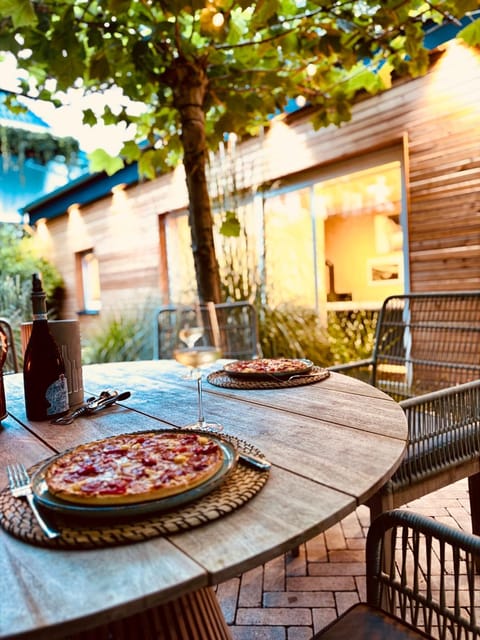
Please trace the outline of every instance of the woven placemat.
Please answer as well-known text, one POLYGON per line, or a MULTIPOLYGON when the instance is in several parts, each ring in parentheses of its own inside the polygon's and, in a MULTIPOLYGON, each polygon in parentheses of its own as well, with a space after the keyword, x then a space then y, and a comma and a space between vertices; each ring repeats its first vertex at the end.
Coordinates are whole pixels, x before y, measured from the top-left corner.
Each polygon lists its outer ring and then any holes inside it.
MULTIPOLYGON (((0 492, 0 525, 10 534, 26 542, 39 546, 64 549, 88 549, 112 546, 144 541, 157 536, 171 534, 193 528, 224 516, 238 508, 255 496, 265 484, 269 475, 268 471, 260 471, 238 463, 221 485, 210 493, 173 511, 145 516, 123 522, 74 518, 44 509, 43 513, 51 524, 57 527, 61 532, 61 537, 52 540, 48 539, 40 529, 26 500, 13 498, 8 488, 0 492)), ((254 446, 233 436, 222 435, 227 439, 239 450, 262 457, 262 453, 254 446)), ((33 471, 40 465, 36 465, 29 471, 33 471)))
POLYGON ((231 376, 226 372, 222 370, 211 373, 207 377, 207 381, 215 386, 226 388, 239 389, 273 389, 293 387, 316 383, 329 377, 330 373, 328 370, 314 365, 308 374, 295 376, 291 379, 271 379, 273 380, 243 378, 231 376))

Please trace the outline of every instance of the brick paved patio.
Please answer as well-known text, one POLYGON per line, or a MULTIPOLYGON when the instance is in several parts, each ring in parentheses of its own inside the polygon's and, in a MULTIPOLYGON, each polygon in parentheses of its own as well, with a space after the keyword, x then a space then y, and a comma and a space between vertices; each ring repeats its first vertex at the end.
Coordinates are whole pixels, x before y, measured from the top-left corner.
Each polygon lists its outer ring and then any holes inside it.
MULTIPOLYGON (((365 598, 364 553, 365 537, 369 522, 369 510, 365 507, 360 507, 341 522, 300 547, 300 555, 294 558, 289 554, 275 559, 264 565, 219 585, 217 595, 226 619, 231 629, 234 640, 309 640, 312 635, 357 601, 365 598)), ((409 504, 405 507, 438 519, 447 524, 471 531, 467 480, 463 480, 409 504)))

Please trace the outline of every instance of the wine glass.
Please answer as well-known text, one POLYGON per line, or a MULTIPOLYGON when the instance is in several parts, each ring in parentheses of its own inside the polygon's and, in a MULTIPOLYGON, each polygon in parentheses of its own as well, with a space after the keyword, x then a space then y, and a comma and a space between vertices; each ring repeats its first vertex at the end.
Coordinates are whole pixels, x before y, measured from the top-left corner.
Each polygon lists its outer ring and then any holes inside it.
POLYGON ((188 379, 196 380, 197 386, 198 417, 196 422, 183 426, 187 429, 222 431, 224 426, 214 422, 210 422, 205 419, 203 406, 202 367, 212 363, 221 358, 221 351, 218 345, 214 343, 211 329, 198 312, 194 323, 183 322, 178 330, 178 346, 174 350, 173 354, 176 361, 189 368, 188 379))

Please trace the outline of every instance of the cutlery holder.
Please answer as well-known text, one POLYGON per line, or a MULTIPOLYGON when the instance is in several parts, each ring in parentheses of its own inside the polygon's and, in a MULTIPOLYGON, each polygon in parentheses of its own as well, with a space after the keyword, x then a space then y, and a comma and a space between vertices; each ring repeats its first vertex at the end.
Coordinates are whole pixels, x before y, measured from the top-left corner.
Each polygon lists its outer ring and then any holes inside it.
MULTIPOLYGON (((81 345, 79 321, 73 320, 49 320, 48 324, 52 335, 61 351, 65 366, 65 373, 68 386, 69 406, 72 407, 84 401, 84 394, 81 355, 81 345)), ((32 329, 32 322, 21 323, 21 336, 22 352, 24 355, 32 329)))

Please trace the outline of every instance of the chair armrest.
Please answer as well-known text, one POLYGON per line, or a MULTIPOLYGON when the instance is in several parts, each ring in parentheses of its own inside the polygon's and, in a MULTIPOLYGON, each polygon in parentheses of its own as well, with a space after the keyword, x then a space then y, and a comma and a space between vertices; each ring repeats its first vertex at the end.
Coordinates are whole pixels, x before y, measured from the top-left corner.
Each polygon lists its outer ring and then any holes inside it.
POLYGON ((328 371, 341 372, 339 373, 353 369, 357 369, 362 368, 373 365, 374 362, 372 358, 367 359, 359 360, 348 363, 341 364, 328 367, 328 371))
POLYGON ((404 410, 408 410, 417 407, 439 404, 449 398, 463 395, 472 391, 474 392, 480 388, 480 379, 445 388, 403 400, 399 404, 404 410))
POLYGON ((480 380, 477 380, 404 400, 399 403, 406 415, 408 426, 409 440, 404 460, 391 479, 392 485, 404 485, 432 475, 443 469, 451 468, 465 461, 477 458, 480 454, 480 380))
POLYGON ((367 538, 366 554, 367 570, 367 600, 370 605, 380 607, 423 630, 428 634, 436 634, 443 640, 448 637, 452 626, 456 629, 456 637, 471 637, 470 633, 480 631, 476 616, 480 603, 480 590, 475 587, 475 558, 480 556, 480 538, 464 531, 450 527, 430 518, 405 510, 394 510, 382 514, 371 525, 367 538), (458 629, 466 630, 462 635, 458 629))

